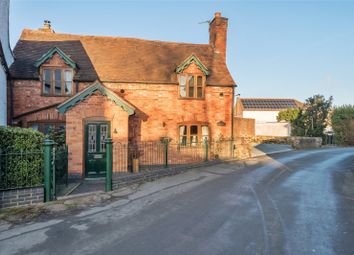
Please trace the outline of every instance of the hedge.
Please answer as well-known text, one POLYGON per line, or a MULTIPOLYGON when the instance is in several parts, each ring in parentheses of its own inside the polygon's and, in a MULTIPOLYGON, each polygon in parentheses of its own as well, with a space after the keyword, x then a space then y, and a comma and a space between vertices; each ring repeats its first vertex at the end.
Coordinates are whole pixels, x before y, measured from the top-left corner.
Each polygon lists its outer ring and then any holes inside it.
POLYGON ((331 120, 334 133, 335 141, 337 144, 350 145, 354 145, 354 105, 345 105, 337 107, 336 107, 333 112, 331 120))
POLYGON ((42 133, 30 129, 6 127, 0 127, 0 189, 14 188, 35 186, 43 184, 43 161, 42 144, 45 137, 42 133))

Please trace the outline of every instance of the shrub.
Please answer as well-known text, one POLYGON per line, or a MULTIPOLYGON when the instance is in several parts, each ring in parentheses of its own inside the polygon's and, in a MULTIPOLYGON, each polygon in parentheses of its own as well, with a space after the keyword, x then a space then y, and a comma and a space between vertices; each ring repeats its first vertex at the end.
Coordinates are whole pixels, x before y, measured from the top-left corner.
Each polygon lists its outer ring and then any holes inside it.
POLYGON ((0 189, 35 186, 43 184, 43 173, 42 169, 43 161, 43 154, 41 150, 44 137, 42 133, 30 129, 6 127, 0 127, 0 189))
POLYGON ((354 105, 345 105, 334 108, 331 118, 332 125, 334 133, 335 141, 337 144, 350 145, 354 145, 354 105))
POLYGON ((55 128, 57 129, 53 129, 49 132, 48 137, 49 139, 54 141, 55 142, 57 146, 61 147, 66 145, 66 133, 64 128, 55 128))

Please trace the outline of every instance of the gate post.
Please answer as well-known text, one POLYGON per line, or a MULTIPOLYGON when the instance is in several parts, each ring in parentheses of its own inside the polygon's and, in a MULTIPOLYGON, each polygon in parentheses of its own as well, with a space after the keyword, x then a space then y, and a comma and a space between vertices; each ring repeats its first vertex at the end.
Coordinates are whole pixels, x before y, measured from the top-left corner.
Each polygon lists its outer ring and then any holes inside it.
POLYGON ((164 151, 165 149, 164 153, 165 151, 164 163, 164 167, 167 168, 168 168, 168 151, 169 141, 168 139, 164 139, 164 151))
POLYGON ((204 154, 205 152, 204 157, 205 155, 204 160, 207 161, 208 161, 208 140, 206 137, 204 140, 204 154))
POLYGON ((113 165, 112 150, 112 138, 108 138, 105 140, 106 148, 106 172, 105 191, 107 192, 112 191, 112 169, 113 165))
POLYGON ((44 148, 44 191, 45 195, 44 198, 45 202, 53 201, 52 185, 51 180, 52 182, 52 159, 53 161, 52 155, 52 151, 54 143, 53 141, 49 139, 45 139, 43 144, 44 148))

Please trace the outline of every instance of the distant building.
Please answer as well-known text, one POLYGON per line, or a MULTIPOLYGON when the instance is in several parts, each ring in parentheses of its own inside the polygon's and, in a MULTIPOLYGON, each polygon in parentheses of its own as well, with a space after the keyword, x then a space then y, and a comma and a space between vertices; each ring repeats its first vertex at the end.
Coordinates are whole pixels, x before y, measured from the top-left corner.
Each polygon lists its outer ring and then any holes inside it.
POLYGON ((0 71, 0 126, 3 126, 7 124, 7 82, 9 78, 9 67, 14 60, 10 46, 9 41, 9 8, 10 0, 1 0, 0 3, 0 62, 0 66, 1 64, 0 71))
POLYGON ((291 127, 290 123, 286 122, 278 122, 277 119, 278 113, 283 110, 290 108, 297 108, 302 107, 302 103, 294 99, 258 98, 238 98, 236 105, 236 117, 248 118, 255 119, 255 134, 259 136, 291 136, 291 127))

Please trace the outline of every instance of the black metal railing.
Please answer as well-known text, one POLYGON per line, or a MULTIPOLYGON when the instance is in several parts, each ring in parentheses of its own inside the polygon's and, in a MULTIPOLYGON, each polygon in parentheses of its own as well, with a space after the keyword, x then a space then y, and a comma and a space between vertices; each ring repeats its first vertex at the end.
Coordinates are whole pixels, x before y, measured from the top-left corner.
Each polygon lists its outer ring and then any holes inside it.
POLYGON ((113 144, 113 172, 135 172, 153 170, 173 166, 195 164, 210 160, 231 158, 235 157, 235 152, 236 146, 234 140, 224 140, 220 141, 206 141, 197 143, 183 144, 166 141, 144 142, 132 144, 128 143, 121 143, 117 142, 113 144))

